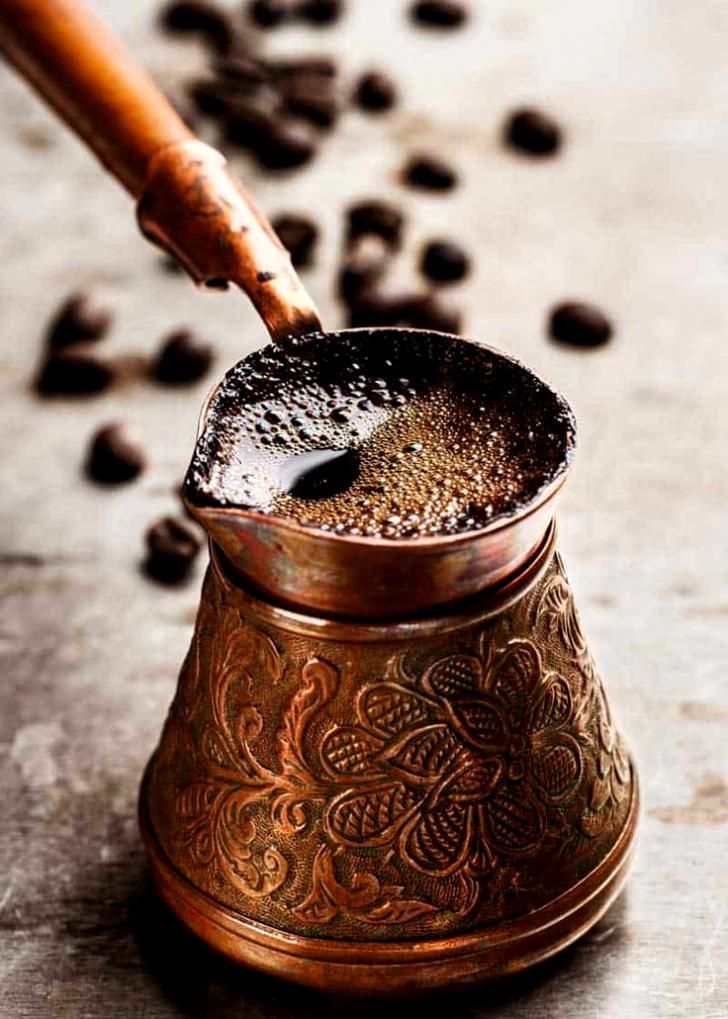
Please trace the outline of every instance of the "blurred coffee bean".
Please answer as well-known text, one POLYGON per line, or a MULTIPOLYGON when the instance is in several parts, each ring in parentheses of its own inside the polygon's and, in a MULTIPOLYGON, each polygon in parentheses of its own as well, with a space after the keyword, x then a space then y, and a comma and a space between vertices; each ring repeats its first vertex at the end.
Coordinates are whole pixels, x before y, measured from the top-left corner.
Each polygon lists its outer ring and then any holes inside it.
POLYGON ((405 166, 403 173, 403 182, 412 187, 428 190, 436 190, 441 191, 453 189, 458 182, 458 176, 451 166, 443 160, 433 155, 421 154, 411 158, 405 166))
POLYGON ((581 347, 595 347, 603 345, 609 341, 613 334, 613 326, 608 317, 599 309, 593 305, 583 302, 566 302, 555 307, 550 314, 548 327, 549 335, 553 340, 565 344, 581 347))
POLYGON ((317 149, 314 136, 306 124, 281 119, 271 123, 270 128, 259 141, 255 148, 256 155, 261 165, 269 169, 294 169, 310 161, 316 153, 317 149))
POLYGON ((57 349, 63 348, 75 343, 97 341, 105 336, 113 319, 113 307, 101 297, 93 292, 80 291, 73 294, 59 307, 48 327, 47 338, 47 346, 57 349))
POLYGON ((411 18, 419 24, 433 27, 450 28, 458 27, 464 23, 468 15, 468 9, 464 4, 455 0, 420 0, 414 3, 410 9, 411 18))
POLYGON ((299 0, 295 8, 295 15, 299 18, 317 26, 329 25, 337 21, 343 13, 345 6, 343 0, 299 0))
POLYGON ((214 79, 199 79, 188 84, 187 91, 190 100, 200 113, 211 116, 217 116, 225 113, 230 106, 231 98, 231 91, 227 83, 214 79))
POLYGON ((228 142, 256 151, 267 142, 268 138, 278 130, 279 118, 276 99, 267 92, 247 98, 229 98, 223 124, 224 136, 228 142))
POLYGON ((266 62, 266 68, 274 75, 280 79, 284 79, 291 76, 306 75, 315 75, 328 78, 335 77, 338 73, 338 67, 336 61, 329 57, 311 56, 304 56, 296 59, 285 58, 266 62))
POLYGON ((158 381, 173 385, 182 384, 189 384, 197 381, 209 371, 214 358, 213 346, 189 329, 180 329, 169 335, 163 343, 153 368, 154 376, 158 381))
POLYGON ((374 234, 384 239, 392 249, 398 249, 401 245, 404 216, 400 209, 388 202, 380 200, 363 200, 349 207, 347 211, 347 220, 346 241, 350 244, 363 235, 374 234))
POLYGON ((525 108, 513 113, 507 118, 504 129, 504 141, 510 147, 534 156, 547 156, 555 154, 562 145, 562 133, 560 127, 553 118, 535 109, 525 108))
POLYGON ((232 20, 226 11, 210 0, 172 0, 162 8, 159 17, 161 26, 168 32, 178 34, 195 34, 201 37, 218 52, 225 53, 243 44, 237 38, 232 20))
POLYGON ((464 250, 458 245, 452 242, 439 240, 428 243, 423 251, 420 268, 424 275, 434 282, 441 283, 449 283, 459 281, 467 275, 470 269, 470 261, 464 250))
POLYGON ((122 424, 114 423, 99 429, 92 438, 85 466, 88 477, 97 482, 104 484, 119 484, 128 482, 139 476, 146 466, 146 457, 140 444, 131 436, 122 424))
POLYGON ((409 294, 393 295, 382 293, 370 288, 356 297, 349 307, 348 326, 352 328, 373 327, 394 327, 409 324, 407 320, 409 309, 413 299, 409 294))
POLYGON ((242 83, 249 85, 261 85, 271 80, 271 73, 265 64, 260 60, 248 55, 240 55, 239 54, 220 57, 213 62, 212 69, 215 75, 227 82, 242 83))
POLYGON ((253 0, 248 6, 249 17, 258 26, 264 28, 276 27, 288 20, 291 14, 291 4, 286 0, 253 0))
POLYGON ((416 297, 408 306, 405 324, 415 328, 459 335, 462 329, 462 312, 432 293, 416 297))
POLYGON ((397 88, 393 79, 385 73, 373 71, 362 75, 356 85, 354 95, 354 102, 361 108, 370 112, 378 112, 387 110, 394 106, 397 100, 397 88))
POLYGON ((319 127, 326 128, 332 127, 339 115, 339 104, 334 87, 332 78, 306 72, 287 77, 282 83, 283 102, 288 112, 309 121, 319 127))
POLYGON ((352 242, 346 254, 346 258, 339 271, 338 286, 339 297, 351 308, 371 290, 374 284, 381 280, 389 264, 390 258, 390 248, 385 239, 376 234, 364 234, 352 242))
POLYGON ((113 380, 113 371, 109 365, 92 354, 72 351, 65 351, 48 355, 34 384, 38 393, 48 396, 80 395, 92 395, 107 389, 113 380))
POLYGON ((313 252, 318 236, 318 226, 308 217, 295 214, 283 214, 272 220, 273 228, 283 244, 290 254, 293 265, 298 268, 309 265, 312 259, 313 252))
POLYGON ((202 547, 202 538, 199 530, 192 522, 179 517, 168 516, 158 520, 146 533, 147 557, 144 564, 144 571, 150 578, 165 584, 178 584, 189 576, 192 566, 202 547))

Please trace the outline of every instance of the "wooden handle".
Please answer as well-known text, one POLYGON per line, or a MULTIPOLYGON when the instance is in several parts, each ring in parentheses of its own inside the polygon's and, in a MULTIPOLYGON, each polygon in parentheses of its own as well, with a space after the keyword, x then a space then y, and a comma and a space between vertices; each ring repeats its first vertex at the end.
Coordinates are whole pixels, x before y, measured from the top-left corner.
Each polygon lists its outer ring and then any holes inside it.
POLYGON ((300 283, 288 255, 242 185, 233 179, 221 154, 196 139, 149 76, 131 58, 111 29, 80 0, 0 0, 0 48, 7 58, 82 139, 139 202, 139 220, 145 234, 179 259, 197 282, 216 285, 229 281, 242 286, 264 319, 274 340, 322 329, 318 312, 300 283))

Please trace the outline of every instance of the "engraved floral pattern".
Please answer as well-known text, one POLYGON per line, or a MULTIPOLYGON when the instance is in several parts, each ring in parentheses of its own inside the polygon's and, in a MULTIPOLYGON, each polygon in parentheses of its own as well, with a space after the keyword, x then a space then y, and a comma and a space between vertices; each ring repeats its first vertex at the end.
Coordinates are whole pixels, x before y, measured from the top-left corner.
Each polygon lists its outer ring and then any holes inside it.
POLYGON ((333 728, 324 739, 320 754, 330 774, 352 786, 328 803, 324 819, 327 833, 333 841, 360 847, 396 842, 398 855, 414 870, 443 877, 467 867, 474 873, 491 868, 494 854, 515 855, 537 847, 545 831, 547 806, 564 802, 574 795, 583 770, 582 747, 571 731, 573 707, 569 686, 561 676, 544 672, 538 651, 531 641, 519 640, 498 651, 488 666, 474 655, 454 655, 435 661, 413 685, 384 681, 363 688, 358 700, 359 725, 333 728))

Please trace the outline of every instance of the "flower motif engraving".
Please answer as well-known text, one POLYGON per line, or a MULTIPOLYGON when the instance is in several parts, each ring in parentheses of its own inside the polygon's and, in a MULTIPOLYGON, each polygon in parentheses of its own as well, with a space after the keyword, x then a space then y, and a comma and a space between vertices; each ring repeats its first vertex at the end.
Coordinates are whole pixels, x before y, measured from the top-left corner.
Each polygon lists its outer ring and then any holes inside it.
POLYGON ((572 732, 573 706, 570 689, 561 675, 544 672, 538 650, 530 640, 515 640, 499 651, 487 665, 474 655, 453 655, 437 660, 411 685, 384 680, 363 687, 357 700, 358 725, 332 727, 324 737, 320 750, 324 769, 348 787, 328 804, 323 818, 327 834, 333 842, 353 847, 370 847, 394 843, 402 860, 419 873, 443 877, 467 867, 481 871, 492 866, 493 854, 519 855, 537 848, 545 832, 547 807, 567 801, 576 792, 583 770, 582 748, 572 732))

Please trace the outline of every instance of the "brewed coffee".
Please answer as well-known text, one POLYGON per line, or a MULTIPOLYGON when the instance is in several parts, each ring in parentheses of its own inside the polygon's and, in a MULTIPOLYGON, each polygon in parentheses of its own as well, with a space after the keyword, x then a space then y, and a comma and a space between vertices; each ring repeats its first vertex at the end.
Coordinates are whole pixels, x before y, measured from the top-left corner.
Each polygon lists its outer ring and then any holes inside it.
POLYGON ((213 399, 187 480, 185 494, 192 504, 242 507, 334 533, 389 538, 409 538, 455 534, 481 528, 527 504, 558 475, 569 458, 573 442, 573 418, 561 398, 515 361, 503 359, 484 347, 442 335, 393 330, 359 331, 316 337, 258 351, 230 370, 213 399))

